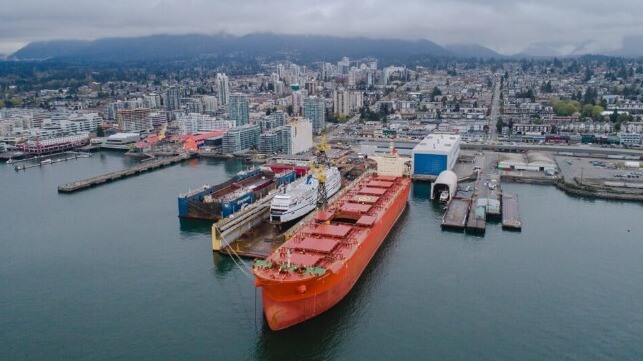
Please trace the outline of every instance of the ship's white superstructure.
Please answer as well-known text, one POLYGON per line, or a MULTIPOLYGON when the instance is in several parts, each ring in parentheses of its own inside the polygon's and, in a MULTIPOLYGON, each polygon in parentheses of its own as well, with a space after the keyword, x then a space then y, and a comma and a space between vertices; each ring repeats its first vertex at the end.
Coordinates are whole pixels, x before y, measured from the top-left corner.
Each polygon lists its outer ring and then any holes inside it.
MULTIPOLYGON (((310 174, 302 183, 288 186, 284 189, 284 193, 275 195, 271 201, 270 216, 271 223, 278 224, 282 224, 299 218, 304 216, 315 209, 317 201, 317 192, 319 184, 318 180, 310 174)), ((324 170, 326 178, 325 184, 327 195, 330 199, 341 187, 341 176, 339 170, 335 167, 331 167, 324 170)))

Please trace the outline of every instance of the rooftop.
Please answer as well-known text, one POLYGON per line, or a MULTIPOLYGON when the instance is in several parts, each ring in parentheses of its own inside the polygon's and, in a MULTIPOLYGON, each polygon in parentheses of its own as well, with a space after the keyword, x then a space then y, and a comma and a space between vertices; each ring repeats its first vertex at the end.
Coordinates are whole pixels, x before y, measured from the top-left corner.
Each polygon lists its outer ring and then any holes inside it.
POLYGON ((428 134, 413 150, 414 152, 433 151, 449 152, 455 145, 459 144, 461 137, 460 135, 448 134, 428 134))

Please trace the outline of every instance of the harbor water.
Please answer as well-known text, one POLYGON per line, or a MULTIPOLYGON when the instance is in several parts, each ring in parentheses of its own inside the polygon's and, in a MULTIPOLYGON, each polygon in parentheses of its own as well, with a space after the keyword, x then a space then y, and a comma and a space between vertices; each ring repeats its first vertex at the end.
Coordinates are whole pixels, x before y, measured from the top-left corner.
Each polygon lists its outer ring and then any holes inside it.
POLYGON ((11 165, 0 164, 0 360, 129 360, 144 359, 167 360, 359 360, 422 359, 453 360, 643 360, 643 205, 571 197, 550 186, 503 184, 503 190, 519 195, 523 232, 504 232, 499 223, 489 223, 484 237, 440 230, 442 208, 429 202, 429 184, 415 183, 405 212, 348 297, 328 312, 303 324, 278 332, 270 331, 262 318, 260 291, 254 288, 254 282, 232 259, 211 253, 210 223, 177 218, 177 195, 206 184, 220 183, 245 167, 240 161, 193 160, 72 194, 58 194, 57 185, 112 171, 135 163, 118 153, 103 152, 87 158, 16 172, 11 165))

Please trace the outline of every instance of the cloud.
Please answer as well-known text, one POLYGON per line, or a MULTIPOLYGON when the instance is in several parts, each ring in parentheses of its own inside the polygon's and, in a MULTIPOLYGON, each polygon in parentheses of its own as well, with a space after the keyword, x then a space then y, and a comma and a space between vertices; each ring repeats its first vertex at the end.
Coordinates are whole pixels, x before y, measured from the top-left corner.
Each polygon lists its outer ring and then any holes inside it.
POLYGON ((413 39, 424 38, 441 43, 478 43, 505 53, 517 52, 537 43, 566 44, 564 48, 574 49, 580 46, 590 49, 609 50, 620 47, 623 37, 643 33, 643 23, 635 17, 643 12, 643 1, 613 0, 609 2, 594 0, 541 0, 537 2, 520 0, 395 0, 327 0, 323 1, 303 0, 239 0, 235 1, 207 0, 113 0, 109 1, 65 0, 5 0, 0 11, 0 52, 10 52, 31 41, 59 39, 87 39, 158 34, 204 33, 209 34, 224 32, 239 35, 255 32, 267 32, 294 34, 315 34, 413 39))

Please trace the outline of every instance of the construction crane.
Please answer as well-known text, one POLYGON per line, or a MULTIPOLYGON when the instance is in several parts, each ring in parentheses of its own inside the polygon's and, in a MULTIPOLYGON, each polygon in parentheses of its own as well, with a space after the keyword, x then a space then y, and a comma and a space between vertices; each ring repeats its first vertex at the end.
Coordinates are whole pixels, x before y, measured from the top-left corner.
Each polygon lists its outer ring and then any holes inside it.
POLYGON ((331 148, 329 144, 328 145, 325 134, 322 138, 320 143, 315 145, 316 148, 318 152, 317 159, 317 164, 322 165, 328 165, 331 163, 330 162, 326 153, 331 148))
POLYGON ((325 171, 328 166, 330 166, 330 162, 326 153, 331 147, 327 142, 325 136, 322 136, 321 142, 315 145, 318 152, 317 158, 315 164, 311 164, 310 168, 313 175, 318 181, 317 198, 317 205, 318 209, 324 208, 328 202, 328 198, 325 184, 326 182, 326 175, 325 171))
POLYGON ((168 125, 168 122, 165 122, 162 126, 158 133, 158 141, 165 139, 168 125))

